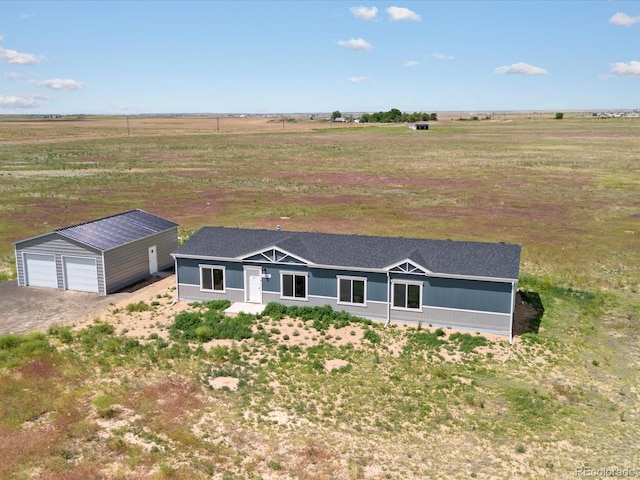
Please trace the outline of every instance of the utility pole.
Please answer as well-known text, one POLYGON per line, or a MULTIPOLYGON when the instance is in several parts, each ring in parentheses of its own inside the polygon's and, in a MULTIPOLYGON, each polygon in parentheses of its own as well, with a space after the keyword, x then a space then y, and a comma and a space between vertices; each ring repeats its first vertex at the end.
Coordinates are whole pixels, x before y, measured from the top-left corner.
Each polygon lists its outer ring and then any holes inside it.
POLYGON ((126 118, 127 124, 127 134, 129 137, 130 133, 129 121, 129 117, 127 114, 126 118))

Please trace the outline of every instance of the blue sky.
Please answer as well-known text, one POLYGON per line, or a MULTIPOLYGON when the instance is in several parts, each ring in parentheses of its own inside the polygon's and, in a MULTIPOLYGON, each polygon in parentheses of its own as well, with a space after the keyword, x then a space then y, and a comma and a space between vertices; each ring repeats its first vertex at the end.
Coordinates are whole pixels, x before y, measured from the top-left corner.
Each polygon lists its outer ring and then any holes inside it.
POLYGON ((386 111, 394 107, 404 111, 607 110, 640 108, 640 1, 394 1, 389 2, 305 1, 261 1, 168 1, 0 2, 0 114, 49 114, 230 113, 357 112, 386 111))

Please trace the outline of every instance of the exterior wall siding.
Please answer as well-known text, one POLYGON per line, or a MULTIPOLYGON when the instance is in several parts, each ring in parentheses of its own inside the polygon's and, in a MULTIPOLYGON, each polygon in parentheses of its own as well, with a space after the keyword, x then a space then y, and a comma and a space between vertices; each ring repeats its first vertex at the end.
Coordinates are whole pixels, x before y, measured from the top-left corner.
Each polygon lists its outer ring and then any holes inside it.
POLYGON ((298 265, 284 265, 215 261, 177 258, 178 295, 182 300, 207 301, 215 299, 228 299, 233 302, 245 302, 243 267, 249 265, 259 267, 267 274, 262 283, 262 303, 276 302, 286 305, 308 306, 312 307, 330 305, 333 309, 374 320, 433 325, 508 335, 511 329, 512 283, 433 277, 405 274, 391 274, 388 279, 386 273, 364 272, 310 268, 298 265), (389 280, 419 281, 423 284, 421 311, 396 309, 388 305, 389 280), (338 285, 337 276, 363 277, 367 279, 367 293, 366 306, 337 303, 338 285), (200 292, 199 265, 204 264, 225 266, 226 293, 200 292), (305 272, 308 276, 308 290, 306 299, 281 298, 281 271, 292 272, 305 272))
POLYGON ((178 298, 183 301, 192 302, 203 302, 215 300, 222 300, 226 299, 232 302, 244 302, 244 290, 226 288, 226 292, 222 293, 208 291, 204 292, 200 290, 200 285, 181 284, 177 284, 178 294, 178 298))
POLYGON ((177 260, 177 280, 178 284, 200 286, 200 265, 204 265, 221 266, 225 268, 225 288, 230 289, 244 289, 243 264, 235 262, 228 262, 194 259, 184 259, 182 258, 177 260))
POLYGON ((15 247, 16 255, 16 267, 18 278, 18 286, 26 286, 26 276, 23 253, 39 253, 43 254, 54 255, 56 266, 57 288, 61 290, 65 289, 63 257, 75 257, 92 258, 96 260, 98 276, 98 293, 105 294, 104 275, 104 269, 101 252, 86 246, 77 243, 65 238, 55 232, 48 235, 43 236, 17 243, 15 247))
POLYGON ((157 254, 158 266, 159 271, 169 268, 173 265, 173 260, 170 254, 177 246, 177 229, 173 228, 166 231, 155 234, 104 252, 104 260, 106 267, 106 293, 111 293, 146 278, 150 275, 149 264, 148 248, 155 245, 157 254))
POLYGON ((511 313, 511 284, 494 282, 472 280, 428 277, 424 282, 423 301, 423 306, 471 310, 487 311, 499 313, 511 313))

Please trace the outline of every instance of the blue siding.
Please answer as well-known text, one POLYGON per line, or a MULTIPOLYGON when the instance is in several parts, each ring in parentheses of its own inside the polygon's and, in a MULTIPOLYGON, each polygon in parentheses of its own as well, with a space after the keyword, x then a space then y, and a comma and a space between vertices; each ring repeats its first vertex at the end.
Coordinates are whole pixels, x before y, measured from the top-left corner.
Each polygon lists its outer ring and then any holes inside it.
POLYGON ((440 278, 426 278, 423 294, 423 305, 437 307, 484 311, 500 313, 511 313, 511 283, 497 283, 482 281, 440 278))
POLYGON ((181 284, 192 285, 200 285, 200 274, 199 265, 204 265, 221 266, 225 267, 226 283, 226 288, 233 288, 244 289, 244 285, 243 268, 242 264, 231 262, 227 262, 193 259, 178 258, 177 261, 177 282, 181 284))
POLYGON ((387 298, 387 281, 386 274, 363 272, 358 272, 343 270, 330 270, 310 269, 310 284, 309 289, 311 295, 337 298, 337 276, 344 276, 362 277, 367 279, 367 301, 379 301, 386 302, 387 298))

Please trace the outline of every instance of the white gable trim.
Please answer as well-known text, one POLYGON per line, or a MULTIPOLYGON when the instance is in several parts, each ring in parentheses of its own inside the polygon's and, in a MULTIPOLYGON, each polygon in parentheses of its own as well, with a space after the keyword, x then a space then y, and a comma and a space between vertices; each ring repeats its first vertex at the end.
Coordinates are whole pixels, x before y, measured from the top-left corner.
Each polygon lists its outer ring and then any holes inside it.
POLYGON ((279 264, 309 265, 312 263, 305 259, 280 248, 273 246, 268 248, 253 252, 238 258, 240 260, 250 262, 268 263, 279 264), (251 258, 253 257, 259 257, 257 258, 251 258))
POLYGON ((412 274, 419 275, 424 275, 434 273, 428 269, 408 259, 406 259, 391 265, 384 269, 392 273, 412 274))

